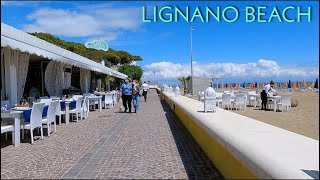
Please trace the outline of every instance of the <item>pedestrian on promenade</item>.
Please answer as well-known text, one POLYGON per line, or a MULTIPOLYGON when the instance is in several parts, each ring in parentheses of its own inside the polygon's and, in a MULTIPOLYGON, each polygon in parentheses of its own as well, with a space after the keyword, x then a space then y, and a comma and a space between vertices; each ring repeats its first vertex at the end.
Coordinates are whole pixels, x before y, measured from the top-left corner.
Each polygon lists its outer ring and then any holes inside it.
POLYGON ((133 105, 135 109, 135 113, 137 113, 139 108, 140 94, 140 89, 139 84, 137 80, 133 80, 132 96, 133 98, 133 105))
POLYGON ((145 103, 147 100, 147 94, 149 91, 149 87, 147 83, 146 82, 145 80, 144 82, 141 87, 142 87, 142 92, 143 90, 142 94, 144 97, 145 103))
POLYGON ((124 113, 125 111, 126 113, 129 108, 129 113, 131 113, 132 96, 132 89, 133 85, 132 87, 131 79, 130 78, 126 78, 128 79, 125 79, 125 81, 122 85, 120 89, 120 96, 121 96, 123 101, 123 105, 125 109, 124 113))

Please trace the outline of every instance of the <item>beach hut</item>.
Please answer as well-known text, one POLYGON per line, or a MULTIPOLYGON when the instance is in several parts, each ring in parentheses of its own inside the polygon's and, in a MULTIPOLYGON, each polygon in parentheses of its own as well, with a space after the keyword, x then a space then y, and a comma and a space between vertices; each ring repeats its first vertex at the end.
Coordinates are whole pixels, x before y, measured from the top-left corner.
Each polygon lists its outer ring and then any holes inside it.
POLYGON ((315 82, 314 88, 318 89, 318 77, 315 82))

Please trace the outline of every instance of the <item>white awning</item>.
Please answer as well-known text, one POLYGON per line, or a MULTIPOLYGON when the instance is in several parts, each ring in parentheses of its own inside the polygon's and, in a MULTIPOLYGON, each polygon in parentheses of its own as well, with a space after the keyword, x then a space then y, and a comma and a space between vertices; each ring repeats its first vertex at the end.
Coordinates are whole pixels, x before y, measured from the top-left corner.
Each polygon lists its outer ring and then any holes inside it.
POLYGON ((107 67, 99 63, 93 61, 77 54, 67 50, 59 47, 48 42, 31 35, 27 33, 14 28, 1 22, 1 47, 4 47, 8 46, 13 49, 18 49, 23 52, 27 52, 31 54, 35 54, 51 60, 58 61, 75 66, 81 68, 87 69, 98 72, 111 75, 120 78, 124 79, 128 76, 124 74, 107 67))

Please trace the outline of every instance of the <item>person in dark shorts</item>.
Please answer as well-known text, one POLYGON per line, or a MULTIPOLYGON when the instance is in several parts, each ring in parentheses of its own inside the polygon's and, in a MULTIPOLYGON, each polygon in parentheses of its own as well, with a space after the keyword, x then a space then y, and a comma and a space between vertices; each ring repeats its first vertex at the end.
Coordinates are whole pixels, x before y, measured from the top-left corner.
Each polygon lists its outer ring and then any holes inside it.
POLYGON ((147 83, 146 82, 145 80, 141 87, 142 89, 142 94, 144 97, 145 103, 147 100, 147 94, 149 90, 149 87, 147 83))
POLYGON ((120 96, 121 96, 123 101, 123 105, 125 109, 124 112, 128 112, 127 111, 129 108, 129 113, 131 113, 132 95, 132 83, 131 83, 129 78, 128 78, 124 80, 126 81, 122 84, 122 85, 120 89, 120 96))
POLYGON ((273 89, 274 85, 274 83, 272 80, 269 84, 265 85, 263 89, 262 88, 261 97, 261 102, 262 100, 261 109, 264 110, 262 109, 266 110, 267 103, 268 99, 268 93, 270 96, 270 92, 274 92, 276 95, 277 93, 278 92, 273 89))

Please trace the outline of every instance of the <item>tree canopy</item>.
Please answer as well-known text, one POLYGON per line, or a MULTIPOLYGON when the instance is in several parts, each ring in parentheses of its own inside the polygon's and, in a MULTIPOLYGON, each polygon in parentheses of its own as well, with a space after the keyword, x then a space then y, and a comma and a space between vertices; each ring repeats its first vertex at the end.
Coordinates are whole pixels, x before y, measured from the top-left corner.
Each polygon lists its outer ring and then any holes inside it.
POLYGON ((118 71, 124 74, 129 75, 127 76, 133 79, 137 79, 136 80, 140 81, 141 78, 143 74, 143 70, 140 66, 125 64, 123 64, 123 65, 119 67, 118 71))
POLYGON ((83 44, 79 43, 65 41, 52 35, 48 33, 40 33, 34 32, 36 33, 28 33, 30 34, 60 47, 68 50, 75 53, 97 62, 100 62, 101 59, 105 60, 105 62, 106 66, 110 67, 112 65, 117 65, 118 63, 123 64, 129 64, 133 61, 140 61, 143 59, 139 56, 133 55, 123 50, 117 51, 111 48, 106 52, 101 50, 89 49, 86 48, 83 44))

